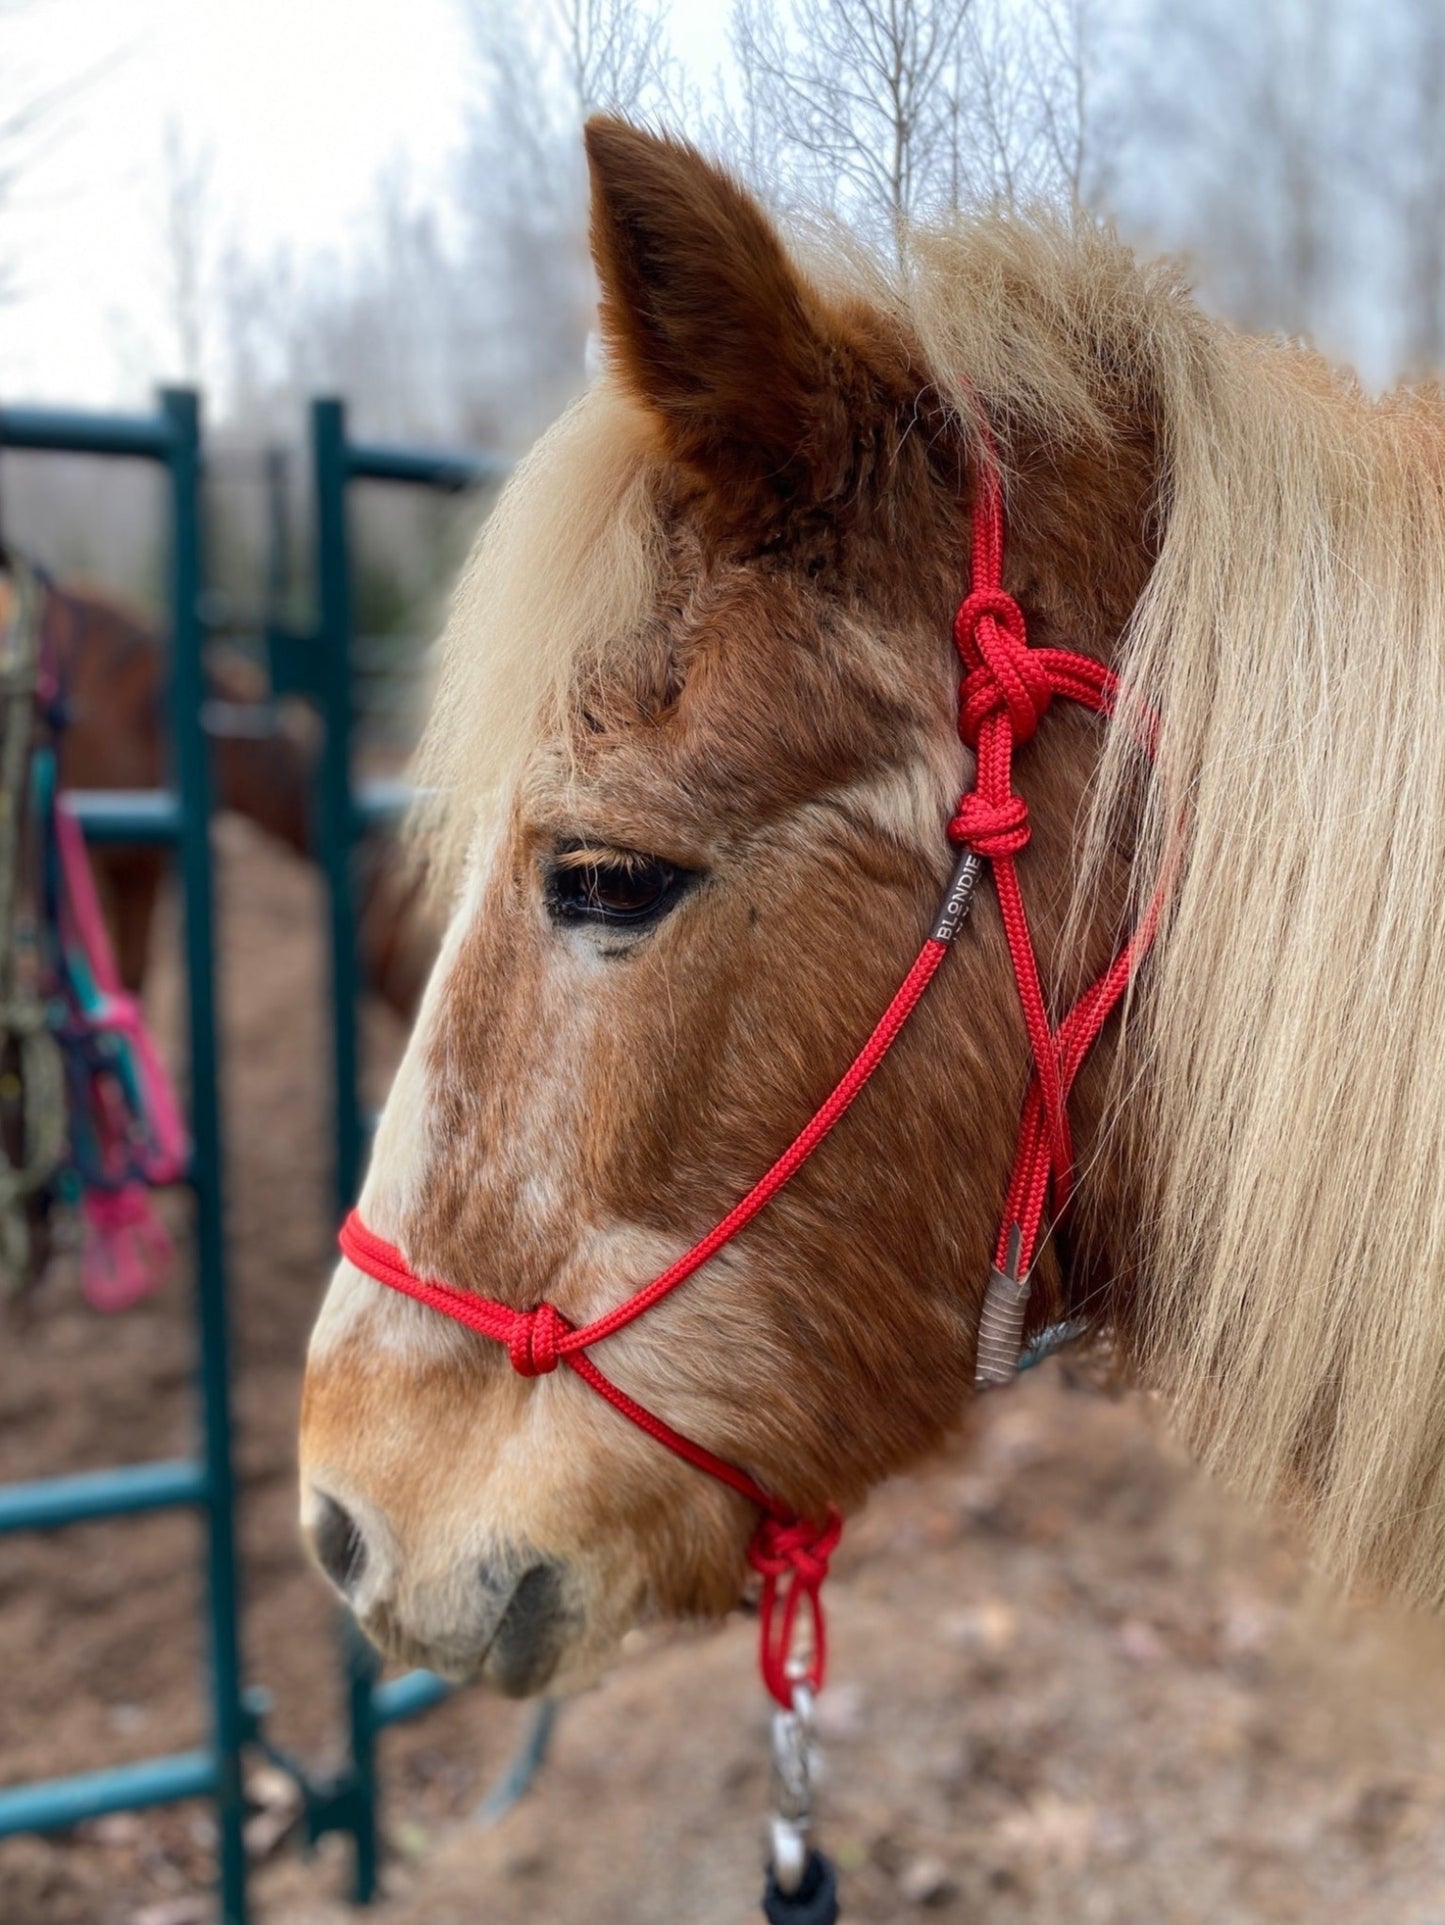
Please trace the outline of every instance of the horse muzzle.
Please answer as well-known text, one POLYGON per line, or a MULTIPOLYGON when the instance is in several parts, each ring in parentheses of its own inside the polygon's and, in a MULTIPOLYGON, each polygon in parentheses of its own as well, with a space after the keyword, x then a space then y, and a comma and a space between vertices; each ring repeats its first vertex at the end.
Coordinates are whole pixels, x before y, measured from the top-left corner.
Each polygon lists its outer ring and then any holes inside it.
POLYGON ((482 1680, 507 1696, 523 1698, 543 1691, 553 1679, 584 1628, 578 1587, 566 1562, 520 1546, 502 1547, 481 1558, 463 1558, 447 1569, 410 1572, 382 1522, 313 1487, 303 1505, 303 1531, 317 1564, 351 1610, 364 1633, 391 1659, 424 1667, 456 1682, 482 1680))

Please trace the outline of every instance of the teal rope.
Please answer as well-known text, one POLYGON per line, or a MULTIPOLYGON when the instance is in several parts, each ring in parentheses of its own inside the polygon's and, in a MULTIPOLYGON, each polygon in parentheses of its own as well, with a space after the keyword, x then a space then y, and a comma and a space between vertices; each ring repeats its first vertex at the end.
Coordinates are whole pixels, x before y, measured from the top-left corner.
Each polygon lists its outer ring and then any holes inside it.
POLYGON ((1088 1325, 1081 1319, 1071 1319, 1047 1327, 1020 1355, 1017 1366, 1019 1374, 1031 1369, 1087 1333, 1088 1325))
POLYGON ((64 1074, 58 1044, 49 1027, 45 1005, 22 971, 18 922, 26 796, 33 747, 44 590, 32 572, 14 560, 9 568, 18 598, 14 618, 0 638, 0 699, 3 703, 3 724, 0 728, 0 1071, 13 1053, 20 1102, 21 1140, 18 1161, 13 1160, 0 1136, 0 1293, 14 1297, 32 1281, 33 1249, 27 1203, 50 1179, 64 1156, 66 1133, 64 1074))

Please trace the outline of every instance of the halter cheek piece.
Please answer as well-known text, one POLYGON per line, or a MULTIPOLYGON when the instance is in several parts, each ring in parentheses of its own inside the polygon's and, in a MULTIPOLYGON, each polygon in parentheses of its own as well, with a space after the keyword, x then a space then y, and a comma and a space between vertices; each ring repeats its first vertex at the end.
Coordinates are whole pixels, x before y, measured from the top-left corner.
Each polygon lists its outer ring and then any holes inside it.
POLYGON ((972 530, 972 587, 954 619, 954 636, 964 669, 959 706, 959 735, 976 753, 976 777, 947 828, 961 852, 932 930, 873 1033, 820 1108, 757 1184, 699 1242, 635 1295, 586 1325, 574 1326, 549 1302, 524 1311, 415 1274, 400 1251, 370 1230, 353 1210, 339 1235, 343 1255, 373 1278, 506 1347, 515 1371, 530 1378, 565 1365, 626 1418, 676 1455, 733 1489, 761 1513, 748 1554, 761 1580, 760 1672, 776 1703, 791 1715, 799 1683, 816 1693, 826 1672, 826 1633, 820 1592, 843 1526, 834 1509, 821 1519, 803 1519, 741 1469, 675 1430, 604 1375, 588 1353, 679 1287, 758 1215, 818 1148, 862 1090, 910 1018, 968 916, 983 860, 991 862, 1033 1065, 980 1325, 975 1380, 979 1389, 1011 1379, 1017 1366, 1029 1301, 1029 1276, 1050 1191, 1056 1214, 1067 1202, 1073 1154, 1066 1105, 1076 1073, 1151 943, 1159 915, 1157 897, 1115 959, 1054 1028, 1050 1022, 1015 863, 1030 835, 1027 805, 1012 787, 1012 759, 1057 694, 1101 714, 1112 715, 1119 685, 1102 663, 1072 651, 1029 647, 1022 610, 1002 588, 1004 518, 998 473, 990 463, 982 471, 972 530), (811 1634, 806 1660, 793 1656, 801 1617, 811 1634))

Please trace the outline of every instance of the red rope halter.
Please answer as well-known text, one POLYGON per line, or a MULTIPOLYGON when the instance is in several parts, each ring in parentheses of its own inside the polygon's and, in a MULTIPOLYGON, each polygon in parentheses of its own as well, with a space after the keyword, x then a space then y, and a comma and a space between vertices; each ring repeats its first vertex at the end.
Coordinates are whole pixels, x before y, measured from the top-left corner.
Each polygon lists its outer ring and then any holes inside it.
POLYGON ((1015 865, 1030 836, 1026 802, 1013 790, 1013 749, 1029 739, 1056 694, 1103 714, 1112 714, 1118 681, 1103 664, 1068 650, 1030 648, 1022 610, 1002 588, 1004 520, 999 477, 991 464, 984 467, 973 517, 972 587, 956 616, 954 635, 966 672, 960 690, 959 733, 978 756, 975 779, 947 830, 963 851, 935 926, 872 1034, 816 1113, 753 1188, 698 1242, 644 1288, 589 1323, 576 1327, 549 1302, 524 1311, 415 1274, 401 1253, 350 1213, 339 1236, 343 1254, 368 1275, 506 1347, 514 1370, 529 1378, 566 1365, 623 1416, 673 1453, 733 1489, 762 1512, 749 1549, 749 1560, 762 1579, 760 1666, 765 1685, 780 1705, 792 1706, 792 1646, 800 1613, 812 1627, 812 1653, 803 1677, 816 1691, 824 1680, 827 1640, 821 1590, 842 1526, 836 1510, 819 1521, 800 1518, 741 1469, 679 1433, 604 1375, 587 1353, 679 1287, 759 1214, 819 1147, 880 1065, 934 977, 969 909, 980 857, 991 862, 1033 1062, 995 1261, 1013 1276, 1027 1275, 1052 1183, 1056 1211, 1066 1202, 1073 1153, 1065 1104, 1076 1074, 1152 939, 1158 911, 1152 906, 1125 946, 1059 1024, 1051 1026, 1015 865))

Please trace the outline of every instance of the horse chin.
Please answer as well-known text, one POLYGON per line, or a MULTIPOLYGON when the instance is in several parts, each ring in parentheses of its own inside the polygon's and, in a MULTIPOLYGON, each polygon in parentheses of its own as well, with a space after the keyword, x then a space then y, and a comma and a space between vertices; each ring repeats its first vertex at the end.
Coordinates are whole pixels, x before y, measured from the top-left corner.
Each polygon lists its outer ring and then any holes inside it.
POLYGON ((401 1666, 423 1668, 455 1684, 476 1684, 511 1699, 572 1695, 594 1685, 617 1661, 631 1623, 611 1623, 609 1614, 588 1611, 576 1570, 544 1559, 527 1568, 498 1609, 480 1616, 474 1611, 440 1613, 426 1608, 426 1600, 412 1596, 408 1616, 379 1600, 352 1605, 359 1627, 385 1658, 401 1666))
POLYGON ((361 1628, 386 1659, 405 1667, 420 1667, 456 1685, 480 1686, 508 1699, 521 1700, 542 1696, 563 1697, 576 1695, 594 1686, 617 1664, 623 1645, 621 1637, 598 1641, 581 1634, 576 1641, 541 1650, 523 1648, 503 1635, 481 1647, 416 1640, 392 1628, 365 1623, 361 1628))

